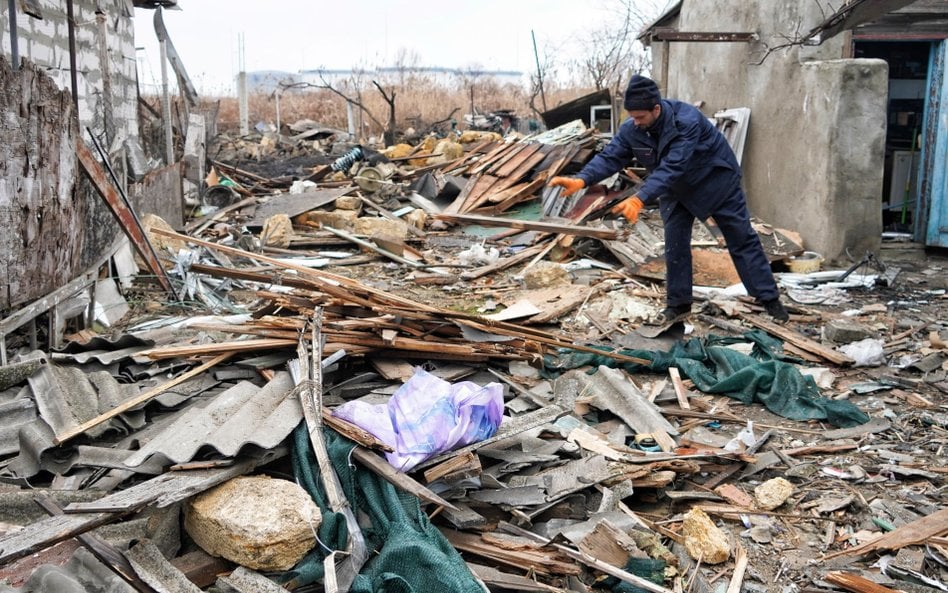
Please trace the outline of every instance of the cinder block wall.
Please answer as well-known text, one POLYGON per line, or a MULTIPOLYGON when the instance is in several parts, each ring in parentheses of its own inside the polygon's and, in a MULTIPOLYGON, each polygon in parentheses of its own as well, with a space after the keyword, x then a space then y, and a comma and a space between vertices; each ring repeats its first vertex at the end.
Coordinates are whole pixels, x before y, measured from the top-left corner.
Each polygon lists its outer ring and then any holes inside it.
MULTIPOLYGON (((74 0, 74 17, 76 21, 76 39, 80 129, 90 127, 98 136, 104 132, 107 115, 116 121, 116 134, 138 135, 137 110, 136 60, 133 23, 134 11, 132 0, 74 0), (105 84, 106 73, 111 73, 110 97, 105 84), (96 13, 97 6, 103 15, 100 19, 96 13)), ((38 0, 43 19, 32 17, 20 11, 16 15, 19 55, 42 67, 61 89, 71 90, 68 25, 65 0, 38 0)), ((0 49, 9 60, 12 56, 8 6, 5 1, 0 8, 0 49)))
POLYGON ((685 0, 677 23, 681 31, 729 31, 758 32, 761 41, 750 43, 669 43, 669 56, 661 55, 663 44, 653 44, 657 76, 667 59, 668 80, 662 82, 665 95, 691 102, 703 101, 705 114, 732 107, 749 107, 752 112, 743 163, 745 184, 752 213, 772 224, 801 232, 807 247, 831 259, 841 256, 847 248, 856 256, 879 245, 882 226, 881 198, 884 155, 887 85, 887 64, 881 60, 843 60, 849 36, 842 34, 817 47, 774 48, 810 30, 826 16, 814 2, 723 0, 716 2, 685 0))

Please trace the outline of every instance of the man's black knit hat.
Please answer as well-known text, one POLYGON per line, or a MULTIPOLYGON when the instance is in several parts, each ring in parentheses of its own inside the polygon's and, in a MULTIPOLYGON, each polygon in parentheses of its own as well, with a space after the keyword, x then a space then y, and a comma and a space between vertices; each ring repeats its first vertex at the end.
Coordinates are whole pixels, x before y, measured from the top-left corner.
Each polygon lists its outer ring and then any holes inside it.
POLYGON ((624 97, 624 106, 627 111, 642 110, 649 110, 653 109, 655 105, 659 104, 661 97, 659 90, 655 82, 649 78, 638 75, 634 75, 629 82, 624 97))

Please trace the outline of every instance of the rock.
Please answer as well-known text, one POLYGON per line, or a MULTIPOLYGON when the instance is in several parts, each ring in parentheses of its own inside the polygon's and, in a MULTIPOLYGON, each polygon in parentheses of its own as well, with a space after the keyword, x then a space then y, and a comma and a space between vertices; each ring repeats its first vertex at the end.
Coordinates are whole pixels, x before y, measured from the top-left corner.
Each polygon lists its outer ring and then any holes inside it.
POLYGON ((362 200, 357 196, 343 196, 335 199, 334 205, 336 210, 343 210, 360 211, 362 206, 362 200))
POLYGON ((531 289, 543 288, 553 286, 561 286, 571 284, 568 272, 561 265, 551 262, 540 262, 524 272, 523 277, 526 288, 531 289))
POLYGON ((403 220, 408 224, 422 230, 424 230, 428 217, 426 211, 419 209, 415 209, 403 216, 403 220))
POLYGON ((315 533, 321 522, 320 510, 305 491, 293 482, 261 476, 246 476, 233 479, 194 498, 186 508, 185 529, 195 542, 208 553, 256 570, 283 571, 290 569, 316 545, 315 533))
POLYGON ((297 217, 299 223, 306 226, 316 226, 325 225, 339 230, 352 231, 358 216, 358 212, 346 210, 337 210, 331 211, 315 210, 305 214, 305 218, 301 219, 297 217))
MULTIPOLYGON (((174 262, 170 261, 173 256, 177 254, 179 250, 187 248, 186 242, 177 239, 159 235, 152 232, 152 228, 157 229, 174 232, 174 229, 162 218, 154 214, 146 213, 141 218, 141 226, 145 230, 147 237, 162 261, 164 266, 169 269, 174 266, 174 262)), ((147 268, 136 251, 135 258, 138 263, 140 268, 147 268)))
POLYGON ((717 564, 727 561, 730 555, 731 546, 728 536, 714 524, 710 518, 702 510, 694 508, 685 515, 682 526, 682 532, 685 537, 684 546, 691 557, 705 564, 717 564))
POLYGON ((838 344, 846 344, 872 337, 872 333, 870 329, 860 324, 849 319, 834 319, 823 326, 823 336, 825 339, 838 344))
POLYGON ((266 246, 282 248, 287 248, 293 236, 293 230, 291 221, 288 215, 281 213, 269 217, 264 223, 260 235, 261 243, 266 246))
POLYGON ((384 237, 397 240, 404 240, 408 238, 407 223, 400 221, 395 221, 387 219, 374 217, 363 217, 357 219, 354 224, 354 233, 370 237, 384 237))
POLYGON ((761 484, 755 488, 754 493, 757 504, 760 509, 769 511, 775 509, 783 504, 790 496, 793 492, 793 486, 790 482, 783 478, 774 478, 761 484))

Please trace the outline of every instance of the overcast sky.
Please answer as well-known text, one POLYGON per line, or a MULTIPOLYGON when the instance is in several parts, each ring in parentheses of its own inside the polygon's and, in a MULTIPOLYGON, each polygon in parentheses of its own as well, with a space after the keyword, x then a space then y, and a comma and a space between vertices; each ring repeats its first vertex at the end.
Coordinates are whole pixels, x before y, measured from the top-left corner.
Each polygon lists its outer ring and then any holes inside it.
MULTIPOLYGON (((419 65, 452 68, 480 67, 489 70, 512 70, 528 72, 535 69, 531 31, 535 31, 541 54, 554 48, 564 63, 578 52, 576 40, 615 18, 620 0, 472 0, 395 2, 379 0, 360 0, 344 2, 319 2, 311 0, 177 0, 181 10, 164 11, 164 20, 172 41, 200 94, 230 92, 240 64, 239 39, 243 37, 245 70, 280 70, 294 72, 324 68, 339 69, 393 65, 399 53, 410 52, 418 56, 419 65)), ((160 55, 153 27, 153 10, 136 9, 135 34, 141 84, 147 87, 160 84, 160 55)), ((670 2, 666 0, 636 0, 636 5, 656 15, 670 2)))

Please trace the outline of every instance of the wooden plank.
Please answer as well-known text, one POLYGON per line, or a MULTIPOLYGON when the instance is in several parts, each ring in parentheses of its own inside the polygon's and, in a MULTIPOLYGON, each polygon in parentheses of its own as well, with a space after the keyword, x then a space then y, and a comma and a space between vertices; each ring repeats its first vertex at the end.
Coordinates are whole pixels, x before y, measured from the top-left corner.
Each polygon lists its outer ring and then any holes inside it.
POLYGON ((494 176, 485 174, 479 177, 469 193, 466 197, 458 212, 463 213, 467 212, 487 200, 493 188, 501 186, 504 180, 494 176))
POLYGON ((200 355, 243 352, 283 348, 295 345, 296 340, 290 339, 258 339, 254 340, 245 340, 186 346, 176 346, 152 349, 139 353, 153 359, 182 358, 200 355))
MULTIPOLYGON (((101 562, 108 567, 133 588, 142 593, 156 593, 156 591, 138 576, 125 556, 113 545, 97 535, 89 533, 83 533, 76 536, 77 540, 85 547, 101 562)), ((63 516, 63 511, 53 499, 46 494, 40 493, 34 499, 37 504, 52 516, 63 516)))
POLYGON ((870 552, 884 550, 898 550, 906 546, 922 543, 928 538, 940 536, 948 533, 948 509, 943 509, 906 524, 874 540, 840 551, 824 556, 824 560, 841 556, 862 555, 870 552))
POLYGON ((337 566, 334 562, 334 554, 330 554, 324 561, 327 593, 337 593, 336 584, 343 593, 347 590, 369 557, 363 534, 330 459, 324 436, 322 419, 323 415, 322 397, 323 393, 322 370, 322 308, 316 308, 312 320, 312 334, 310 348, 305 345, 301 334, 297 350, 299 358, 291 362, 289 367, 295 383, 304 387, 300 393, 299 397, 310 439, 320 472, 320 477, 330 508, 335 512, 343 514, 349 534, 345 557, 337 566))
POLYGON ((501 522, 500 526, 502 530, 529 538, 549 546, 586 565, 599 571, 646 590, 653 593, 673 593, 673 591, 664 587, 615 567, 607 563, 587 555, 582 552, 561 544, 551 542, 540 536, 528 531, 505 522, 501 522))
POLYGON ((557 555, 537 549, 533 550, 516 550, 499 547, 483 540, 481 536, 452 530, 441 529, 442 533, 451 545, 457 549, 489 559, 522 570, 531 570, 541 574, 550 575, 580 575, 580 568, 574 564, 561 561, 557 559, 557 555))
POLYGON ((725 593, 741 593, 744 576, 748 565, 748 556, 746 551, 739 541, 736 545, 735 556, 735 567, 727 589, 725 593))
POLYGON ((503 162, 498 162, 487 171, 493 175, 499 177, 507 177, 513 174, 523 163, 537 152, 541 145, 537 143, 533 144, 520 144, 518 149, 514 152, 511 152, 503 162))
POLYGON ((467 566, 475 576, 486 584, 492 589, 497 588, 507 591, 513 591, 529 593, 562 593, 562 589, 550 586, 524 576, 503 572, 496 568, 466 561, 467 566))
POLYGON ((541 173, 536 178, 525 185, 518 191, 511 194, 502 201, 493 206, 480 208, 472 212, 473 213, 490 216, 501 213, 522 202, 532 198, 534 193, 546 184, 547 177, 545 173, 541 173))
POLYGON ((125 195, 120 192, 109 180, 102 165, 97 161, 81 136, 76 138, 75 150, 80 164, 99 194, 103 199, 118 222, 120 227, 145 262, 148 268, 155 276, 164 290, 173 294, 172 286, 164 268, 158 259, 157 254, 138 218, 125 195))
POLYGON ((209 554, 203 550, 199 549, 171 559, 171 564, 188 578, 192 583, 203 589, 215 583, 218 579, 218 575, 228 572, 233 568, 233 564, 226 560, 209 554))
POLYGON ((809 352, 837 365, 842 366, 852 365, 855 361, 851 358, 804 336, 787 327, 764 320, 755 315, 740 313, 739 315, 742 320, 771 334, 805 351, 809 352))
POLYGON ((451 458, 425 471, 424 474, 425 481, 429 484, 440 479, 453 480, 464 479, 479 476, 482 471, 482 466, 479 457, 474 453, 470 451, 463 454, 451 458))
POLYGON ((618 568, 624 568, 630 557, 634 554, 642 554, 632 537, 606 520, 600 520, 592 531, 581 540, 577 546, 579 550, 591 557, 596 558, 618 568))
POLYGON ((122 403, 114 408, 54 437, 53 442, 57 445, 61 444, 101 424, 130 409, 142 404, 181 383, 204 372, 231 357, 233 353, 229 352, 220 355, 183 374, 165 383, 138 395, 122 403))
POLYGON ((460 279, 469 281, 477 279, 487 275, 490 275, 518 264, 532 258, 543 250, 543 245, 535 245, 525 249, 514 255, 499 259, 497 262, 468 271, 461 274, 460 279))
POLYGON ((459 510, 456 506, 442 498, 404 473, 398 471, 387 462, 374 453, 357 446, 353 451, 353 457, 369 469, 398 488, 426 502, 454 510, 459 510))
POLYGON ((593 353, 620 361, 648 365, 649 361, 612 351, 606 351, 580 345, 566 338, 510 323, 487 320, 480 316, 419 303, 366 285, 347 277, 292 264, 239 249, 197 239, 162 229, 153 229, 154 234, 175 238, 221 252, 260 261, 280 268, 296 270, 300 276, 309 280, 320 290, 345 302, 364 306, 383 314, 395 314, 410 318, 427 318, 433 321, 447 318, 480 331, 530 340, 558 348, 569 348, 577 351, 593 353), (398 308, 385 308, 386 303, 398 308), (362 297, 363 294, 373 298, 362 297))
POLYGON ((834 571, 826 574, 824 578, 828 583, 837 586, 854 593, 899 593, 898 591, 881 585, 857 575, 850 573, 846 573, 839 571, 834 571))
POLYGON ((689 393, 688 389, 684 386, 680 374, 679 369, 674 367, 668 367, 668 373, 672 382, 680 407, 685 410, 690 410, 691 408, 689 401, 688 402, 689 393))
POLYGON ((615 240, 619 238, 620 230, 584 226, 535 221, 530 221, 465 214, 457 214, 443 213, 435 215, 435 218, 446 221, 493 227, 503 227, 585 237, 607 240, 615 240))

